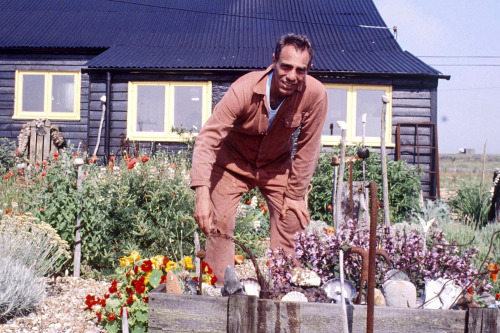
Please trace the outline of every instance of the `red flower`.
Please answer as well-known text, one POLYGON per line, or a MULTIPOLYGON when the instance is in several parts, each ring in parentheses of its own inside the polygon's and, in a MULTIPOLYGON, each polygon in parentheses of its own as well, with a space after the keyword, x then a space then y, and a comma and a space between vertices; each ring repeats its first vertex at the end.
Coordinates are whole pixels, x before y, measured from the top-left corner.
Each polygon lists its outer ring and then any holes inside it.
POLYGON ((330 212, 332 210, 332 206, 330 205, 328 205, 327 208, 330 212))
POLYGON ((138 294, 143 294, 145 291, 145 286, 144 282, 140 281, 137 284, 136 282, 135 288, 138 294))
POLYGON ((136 292, 132 289, 133 288, 127 287, 125 288, 125 289, 127 293, 127 294, 131 295, 132 294, 136 292))
POLYGON ((123 310, 125 307, 127 316, 128 318, 129 312, 128 308, 124 305, 120 308, 120 314, 123 315, 123 310))
POLYGON ((117 291, 117 287, 115 286, 111 286, 109 289, 109 291, 112 295, 112 293, 116 293, 117 291))
POLYGON ((497 293, 495 297, 496 301, 499 301, 500 299, 500 293, 497 293))
POLYGON ((134 272, 137 276, 139 270, 139 266, 135 266, 134 268, 134 272))
MULTIPOLYGON (((147 296, 145 297, 143 297, 143 299, 144 303, 148 303, 149 301, 149 297, 147 296)), ((498 294, 497 295, 498 297, 498 294)))
POLYGON ((199 277, 193 277, 192 279, 197 282, 199 281, 198 278, 199 277))
POLYGON ((56 156, 54 159, 54 162, 57 162, 58 158, 56 156))
POLYGON ((5 180, 7 180, 11 177, 10 174, 6 174, 4 177, 5 180))
POLYGON ((19 169, 18 172, 19 174, 23 174, 24 172, 24 170, 23 169, 19 169))
POLYGON ((248 200, 247 203, 247 205, 251 205, 252 201, 250 200, 248 200))
POLYGON ((99 302, 101 307, 105 307, 106 305, 106 299, 104 298, 102 299, 100 299, 99 302))
POLYGON ((91 164, 96 162, 97 160, 97 156, 96 155, 92 156, 89 160, 89 164, 90 162, 91 164))
POLYGON ((45 172, 44 170, 41 174, 42 177, 46 176, 47 174, 46 170, 45 172))
POLYGON ((215 286, 216 283, 218 279, 217 278, 215 275, 213 275, 210 281, 213 286, 215 286))
POLYGON ((149 159, 150 158, 146 155, 144 155, 141 159, 142 163, 144 163, 148 161, 149 159))
POLYGON ((104 294, 104 299, 108 299, 110 295, 107 293, 104 294))
POLYGON ((262 211, 265 213, 267 213, 268 209, 266 207, 262 207, 261 210, 262 211))
POLYGON ((265 203, 263 201, 260 205, 260 207, 264 207, 265 205, 265 203))
POLYGON ((5 210, 5 214, 10 214, 12 212, 12 208, 8 208, 10 209, 5 210))
POLYGON ((102 320, 102 312, 100 311, 96 313, 98 321, 99 324, 102 320))
POLYGON ((113 162, 115 160, 115 156, 111 156, 109 159, 109 161, 113 162))
POLYGON ((146 273, 149 272, 153 269, 153 265, 151 261, 152 260, 145 260, 141 266, 141 270, 146 273))
POLYGON ((113 312, 107 314, 107 320, 110 322, 114 321, 116 318, 116 317, 115 313, 111 313, 113 312))
POLYGON ((114 167, 114 163, 110 161, 108 164, 109 169, 112 169, 114 167))
POLYGON ((132 158, 134 159, 130 159, 127 163, 128 167, 128 169, 133 169, 135 165, 138 161, 136 158, 132 158))
POLYGON ((163 266, 165 266, 165 268, 170 260, 165 257, 163 259, 163 266))
POLYGON ((96 304, 96 300, 94 295, 92 295, 88 294, 86 297, 85 304, 88 308, 86 309, 90 310, 96 304))
POLYGON ((468 291, 468 292, 470 295, 474 295, 475 293, 474 294, 472 286, 469 286, 468 291))
POLYGON ((165 274, 161 276, 160 284, 165 283, 166 283, 166 275, 165 274))
POLYGON ((170 167, 173 169, 177 168, 176 167, 176 164, 174 163, 172 163, 170 167))
POLYGON ((126 301, 127 305, 128 305, 132 304, 134 301, 132 294, 129 298, 128 297, 126 301))
POLYGON ((47 165, 47 161, 43 160, 45 161, 42 161, 42 165, 45 166, 47 165))
POLYGON ((111 285, 116 287, 118 283, 118 281, 116 280, 112 280, 111 285))
POLYGON ((53 156, 56 158, 58 158, 60 156, 58 152, 55 152, 53 156))
POLYGON ((205 273, 212 274, 213 272, 209 265, 204 261, 200 262, 202 263, 202 267, 201 267, 203 272, 205 273))
POLYGON ((78 152, 75 152, 73 155, 73 157, 78 157, 78 152))

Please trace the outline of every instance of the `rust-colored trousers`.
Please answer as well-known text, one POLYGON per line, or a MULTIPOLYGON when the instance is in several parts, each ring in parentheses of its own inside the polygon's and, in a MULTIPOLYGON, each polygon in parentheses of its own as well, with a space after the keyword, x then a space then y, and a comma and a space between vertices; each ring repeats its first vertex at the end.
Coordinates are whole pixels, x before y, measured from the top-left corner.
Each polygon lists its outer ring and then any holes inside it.
MULTIPOLYGON (((284 192, 287 186, 288 174, 287 170, 280 174, 275 172, 271 173, 263 169, 259 169, 248 172, 240 169, 236 172, 214 165, 211 178, 211 198, 213 206, 215 227, 222 233, 232 236, 235 228, 236 211, 242 195, 255 187, 259 188, 267 203, 270 215, 270 230, 271 250, 280 247, 287 253, 294 253, 294 237, 296 233, 304 230, 294 212, 288 211, 285 217, 281 218, 280 214, 284 198, 284 192)), ((223 285, 224 271, 228 265, 234 266, 235 245, 231 241, 218 237, 208 237, 207 242, 207 262, 213 270, 218 280, 218 285, 223 285)))

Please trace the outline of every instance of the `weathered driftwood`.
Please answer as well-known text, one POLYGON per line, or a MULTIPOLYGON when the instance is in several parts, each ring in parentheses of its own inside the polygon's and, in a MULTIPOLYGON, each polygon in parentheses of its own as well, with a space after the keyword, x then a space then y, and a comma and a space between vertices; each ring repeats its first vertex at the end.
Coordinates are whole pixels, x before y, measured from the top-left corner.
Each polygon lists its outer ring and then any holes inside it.
MULTIPOLYGON (((340 305, 317 303, 300 303, 258 299, 254 296, 233 295, 229 297, 192 296, 166 294, 164 284, 149 293, 149 332, 252 332, 256 333, 273 332, 333 332, 340 331, 342 326, 342 314, 340 305)), ((441 310, 375 307, 374 332, 463 332, 500 333, 500 314, 498 309, 471 309, 470 312, 459 310, 441 310)), ((366 332, 366 306, 354 305, 352 332, 366 332)))

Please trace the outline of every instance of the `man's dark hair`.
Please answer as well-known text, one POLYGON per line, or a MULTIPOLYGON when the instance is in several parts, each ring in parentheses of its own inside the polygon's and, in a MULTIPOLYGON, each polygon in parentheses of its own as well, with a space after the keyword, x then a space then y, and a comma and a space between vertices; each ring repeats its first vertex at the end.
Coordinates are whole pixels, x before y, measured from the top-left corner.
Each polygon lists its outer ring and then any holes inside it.
POLYGON ((289 34, 282 35, 276 46, 274 54, 276 61, 279 60, 280 55, 282 48, 286 45, 294 45, 295 48, 303 51, 307 48, 310 58, 308 66, 310 66, 314 55, 314 51, 310 42, 306 35, 300 35, 292 33, 287 33, 289 34))

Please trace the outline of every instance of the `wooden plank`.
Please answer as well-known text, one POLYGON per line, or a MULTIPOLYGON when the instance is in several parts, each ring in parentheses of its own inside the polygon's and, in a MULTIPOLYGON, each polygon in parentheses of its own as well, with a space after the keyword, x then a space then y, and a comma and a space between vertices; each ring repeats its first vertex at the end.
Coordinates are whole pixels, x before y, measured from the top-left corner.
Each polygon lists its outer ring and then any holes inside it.
POLYGON ((50 126, 51 124, 49 120, 44 121, 46 133, 43 137, 43 145, 42 160, 48 160, 48 159, 50 155, 50 148, 51 141, 50 130, 50 126))
POLYGON ((430 100, 428 99, 397 99, 392 101, 392 106, 395 107, 415 107, 430 108, 430 100))
POLYGON ((497 333, 497 324, 498 324, 497 320, 499 309, 482 308, 483 311, 482 316, 482 333, 497 333))
POLYGON ((414 116, 421 117, 430 116, 431 112, 431 108, 417 108, 397 107, 393 107, 392 110, 392 115, 393 117, 400 116, 414 116))
POLYGON ((234 333, 257 333, 257 309, 258 297, 254 296, 236 295, 230 295, 228 303, 228 323, 227 332, 234 333))
POLYGON ((431 94, 429 89, 422 90, 418 89, 393 89, 392 95, 393 99, 417 98, 424 99, 430 99, 431 94))
POLYGON ((482 309, 480 308, 469 308, 468 313, 467 328, 467 332, 470 333, 481 333, 482 313, 482 309))
POLYGON ((34 120, 30 122, 29 126, 31 127, 30 134, 30 145, 29 156, 29 160, 31 164, 35 164, 36 155, 36 146, 37 148, 36 141, 36 121, 34 120))
POLYGON ((216 333, 225 332, 227 328, 227 319, 228 297, 197 296, 167 294, 165 290, 165 283, 156 288, 149 293, 149 332, 212 332, 216 333))

